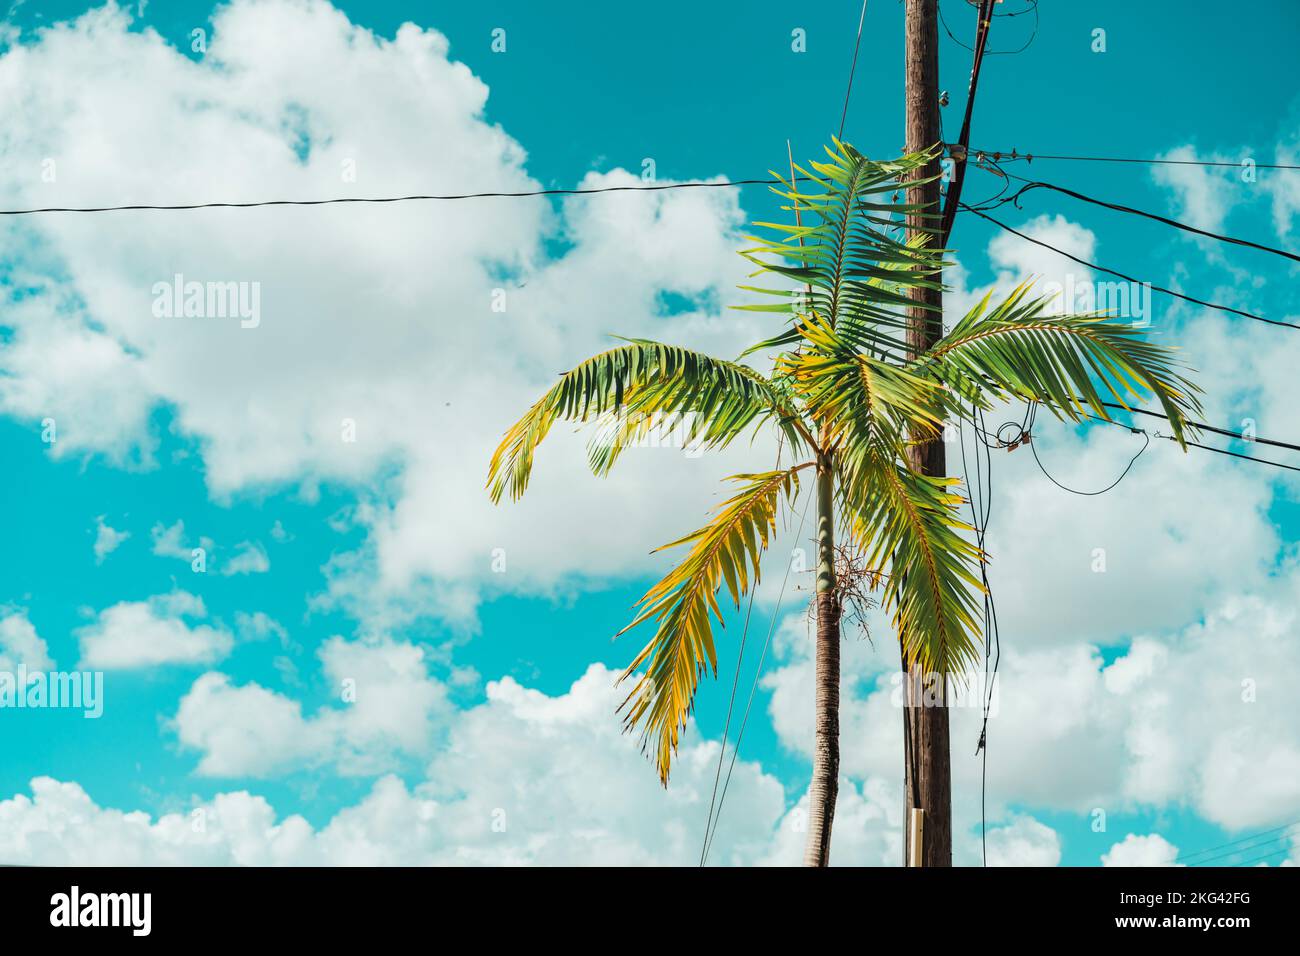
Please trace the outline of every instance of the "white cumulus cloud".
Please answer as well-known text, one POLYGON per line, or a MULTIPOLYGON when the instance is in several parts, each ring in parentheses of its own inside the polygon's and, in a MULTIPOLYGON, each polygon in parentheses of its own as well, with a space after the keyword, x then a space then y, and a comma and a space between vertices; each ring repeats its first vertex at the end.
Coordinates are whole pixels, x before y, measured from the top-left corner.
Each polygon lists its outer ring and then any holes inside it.
POLYGON ((1122 841, 1115 844, 1101 858, 1102 865, 1106 867, 1148 867, 1177 865, 1173 862, 1178 854, 1178 848, 1170 843, 1158 834, 1140 835, 1130 833, 1122 841))
POLYGON ((97 563, 101 563, 107 555, 114 551, 130 536, 129 532, 114 529, 105 522, 105 516, 101 515, 96 520, 96 535, 93 550, 97 563))
POLYGON ((215 662, 228 654, 234 643, 232 635, 222 627, 191 622, 206 617, 207 611, 202 598, 185 591, 175 591, 169 594, 153 596, 143 601, 123 601, 100 611, 93 622, 78 631, 82 668, 93 670, 129 670, 167 665, 204 664, 215 662))
POLYGON ((20 665, 26 667, 28 671, 47 671, 54 666, 49 654, 47 644, 39 635, 24 610, 15 608, 0 608, 0 672, 14 673, 20 665))

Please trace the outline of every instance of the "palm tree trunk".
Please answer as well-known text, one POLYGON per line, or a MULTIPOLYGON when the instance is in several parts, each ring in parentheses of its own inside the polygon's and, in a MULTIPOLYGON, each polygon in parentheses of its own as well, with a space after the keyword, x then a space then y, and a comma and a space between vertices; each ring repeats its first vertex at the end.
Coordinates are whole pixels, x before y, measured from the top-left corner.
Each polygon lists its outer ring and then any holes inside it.
POLYGON ((840 610, 836 587, 834 539, 833 474, 827 462, 819 467, 817 481, 817 535, 818 559, 816 583, 817 635, 816 639, 815 742, 812 778, 809 791, 808 838, 804 861, 805 866, 827 866, 829 861, 831 832, 838 789, 839 740, 840 646, 840 610))

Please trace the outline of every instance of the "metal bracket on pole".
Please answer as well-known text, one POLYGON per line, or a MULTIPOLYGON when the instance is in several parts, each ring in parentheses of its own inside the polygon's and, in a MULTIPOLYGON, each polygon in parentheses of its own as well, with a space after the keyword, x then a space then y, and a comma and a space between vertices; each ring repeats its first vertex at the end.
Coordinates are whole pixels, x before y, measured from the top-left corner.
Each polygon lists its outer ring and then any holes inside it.
POLYGON ((910 830, 910 841, 908 867, 922 867, 922 849, 924 809, 916 807, 911 808, 909 824, 910 830))

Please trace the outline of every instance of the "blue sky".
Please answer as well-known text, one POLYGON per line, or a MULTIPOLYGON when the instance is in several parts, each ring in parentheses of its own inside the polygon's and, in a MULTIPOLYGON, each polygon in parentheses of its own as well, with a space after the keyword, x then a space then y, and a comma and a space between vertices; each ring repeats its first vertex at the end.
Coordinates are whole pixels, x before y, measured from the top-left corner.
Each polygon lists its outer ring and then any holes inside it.
MULTIPOLYGON (((104 718, 57 711, 1 712, 7 756, 0 768, 0 848, 17 860, 694 862, 740 628, 727 628, 720 680, 703 685, 683 767, 666 794, 618 726, 608 685, 639 645, 610 639, 661 566, 645 553, 687 531, 716 497, 718 475, 753 469, 771 453, 762 441, 711 464, 647 450, 604 486, 581 468, 581 445, 545 455, 526 505, 489 512, 480 489, 487 449, 552 375, 614 333, 684 338, 729 350, 766 332, 724 310, 744 272, 734 254, 745 221, 777 215, 771 196, 754 187, 730 195, 532 200, 461 206, 143 213, 5 222, 0 257, 0 444, 6 455, 0 607, 32 627, 59 668, 72 669, 103 641, 139 659, 107 668, 104 718), (263 327, 160 325, 148 315, 149 287, 174 274, 262 283, 263 327), (207 549, 206 572, 167 552, 168 540, 207 549), (97 520, 129 537, 97 556, 97 520), (486 293, 500 286, 519 304, 494 317, 486 293), (149 659, 148 636, 177 643, 170 662, 149 659), (357 420, 358 443, 338 441, 339 419, 357 420), (212 811, 210 831, 188 826, 194 807, 212 811), (575 791, 541 798, 568 770, 575 791), (58 421, 59 441, 40 440, 46 415, 58 421), (339 698, 354 679, 364 708, 339 698)), ((250 0, 226 7, 154 0, 139 10, 60 2, 14 4, 0 80, 19 95, 21 122, 5 133, 5 206, 314 197, 631 182, 651 157, 659 180, 760 176, 783 163, 787 137, 798 156, 814 155, 838 124, 858 4, 709 6, 679 3, 567 15, 531 3, 341 4, 250 0), (791 51, 793 29, 806 30, 807 53, 791 51), (206 30, 207 52, 191 51, 193 29, 206 30), (506 52, 491 51, 493 29, 506 29, 506 52)), ((1300 669, 1290 614, 1296 487, 1282 472, 1158 446, 1113 496, 1069 500, 1020 455, 998 460, 992 551, 1009 671, 1004 722, 990 729, 994 853, 1004 862, 1153 862, 1300 819, 1295 705, 1266 692, 1300 669), (1245 711, 1234 694, 1243 679, 1260 683, 1260 699, 1245 711), (1107 574, 1087 572, 1093 548, 1108 550, 1107 574)), ((1298 11, 1281 1, 1206 25, 1182 3, 1045 4, 1032 45, 985 63, 973 143, 1020 152, 1297 163, 1297 91, 1290 61, 1298 11)), ((999 216, 1096 262, 1271 318, 1300 314, 1284 260, 1210 244, 1041 191, 999 216)), ((788 862, 809 766, 799 730, 808 668, 800 595, 787 596, 719 839, 722 862, 788 862)), ((1248 184, 1233 170, 1041 161, 1014 171, 1265 243, 1293 247, 1300 176, 1265 171, 1248 184)), ((1154 331, 1185 346, 1207 389, 1207 421, 1294 441, 1287 332, 1156 298, 1154 331)), ((878 692, 896 659, 881 622, 849 652, 845 753, 851 800, 836 822, 837 860, 877 864, 897 859, 897 714, 878 692)), ((902 142, 902 5, 869 6, 845 137, 873 156, 896 155, 902 142)), ((1028 274, 1058 277, 1069 264, 959 217, 951 308, 1028 274)), ((1104 486, 1132 455, 1131 435, 1044 424, 1040 451, 1058 476, 1080 487, 1104 486)), ((969 723, 955 723, 957 860, 978 862, 978 780, 969 723)), ((959 127, 970 55, 943 37, 940 58, 949 136, 959 127)), ((1017 49, 1032 31, 1033 15, 996 21, 991 48, 1017 49)), ((964 39, 974 31, 969 7, 946 0, 947 23, 964 39)), ((971 170, 967 198, 997 191, 991 175, 971 170)), ((774 586, 755 610, 760 641, 773 612, 774 586)))

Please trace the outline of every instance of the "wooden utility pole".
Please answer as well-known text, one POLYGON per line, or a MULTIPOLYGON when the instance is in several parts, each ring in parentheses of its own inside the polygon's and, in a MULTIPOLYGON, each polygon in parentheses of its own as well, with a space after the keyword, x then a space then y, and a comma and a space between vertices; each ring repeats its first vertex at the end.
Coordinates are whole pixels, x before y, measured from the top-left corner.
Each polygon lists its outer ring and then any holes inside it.
MULTIPOLYGON (((915 674, 911 663, 904 658, 905 820, 910 822, 917 807, 923 812, 924 837, 919 858, 922 866, 951 866, 951 776, 949 746, 949 718, 946 702, 946 681, 933 690, 940 697, 938 706, 926 704, 926 675, 915 674)), ((937 0, 905 0, 905 64, 906 152, 911 153, 933 149, 941 140, 939 113, 937 0)), ((942 292, 917 288, 911 294, 917 305, 909 308, 909 351, 913 357, 924 352, 942 335, 942 292)), ((939 160, 937 156, 919 172, 919 178, 937 177, 932 181, 907 188, 907 203, 925 206, 937 214, 940 208, 939 160)), ((908 448, 913 465, 927 475, 945 475, 946 468, 942 438, 908 448)), ((909 239, 916 234, 915 227, 926 225, 937 229, 938 219, 909 218, 909 239)), ((912 827, 906 826, 905 861, 912 862, 912 827)))

